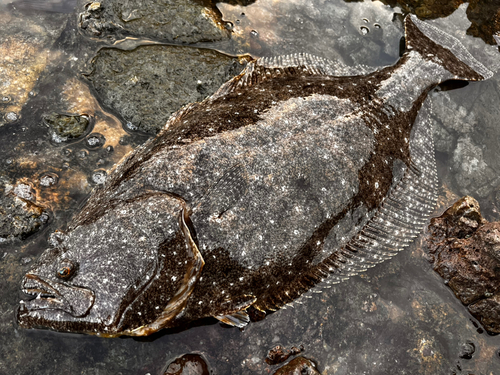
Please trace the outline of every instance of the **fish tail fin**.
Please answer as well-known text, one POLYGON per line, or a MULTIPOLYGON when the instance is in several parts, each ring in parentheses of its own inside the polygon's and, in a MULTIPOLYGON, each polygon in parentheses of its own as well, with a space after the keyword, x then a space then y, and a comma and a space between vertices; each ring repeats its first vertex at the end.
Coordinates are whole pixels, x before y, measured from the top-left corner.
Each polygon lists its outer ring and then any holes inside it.
POLYGON ((425 59, 430 59, 439 64, 451 73, 450 79, 474 81, 484 80, 491 77, 493 73, 474 57, 468 51, 459 40, 434 26, 420 20, 415 15, 408 15, 405 19, 405 28, 406 50, 418 52, 425 59))

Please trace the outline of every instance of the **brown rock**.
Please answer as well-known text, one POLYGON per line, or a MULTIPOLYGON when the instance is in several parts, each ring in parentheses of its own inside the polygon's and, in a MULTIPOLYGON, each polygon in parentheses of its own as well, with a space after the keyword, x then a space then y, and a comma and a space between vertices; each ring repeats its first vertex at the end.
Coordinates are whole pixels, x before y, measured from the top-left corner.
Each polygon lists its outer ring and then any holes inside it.
POLYGON ((187 354, 177 358, 171 362, 165 370, 164 375, 209 375, 210 372, 206 363, 202 356, 197 354, 187 354))
POLYGON ((316 365, 310 360, 301 356, 294 359, 287 364, 277 370, 274 374, 275 375, 318 375, 320 374, 316 368, 316 365))
POLYGON ((275 365, 283 362, 287 360, 291 356, 295 355, 303 351, 305 349, 301 344, 299 348, 293 347, 290 349, 286 349, 279 345, 269 351, 267 356, 265 362, 271 365, 275 365))
POLYGON ((483 324, 485 329, 491 333, 500 333, 500 222, 490 223, 482 218, 477 201, 467 196, 460 199, 440 217, 432 219, 429 228, 430 236, 427 241, 428 250, 432 257, 434 270, 438 272, 462 303, 468 306, 469 311, 483 324))
POLYGON ((493 35, 500 31, 500 4, 496 1, 490 1, 470 0, 467 10, 467 18, 471 21, 471 25, 467 31, 467 34, 479 37, 489 44, 496 45, 493 35))

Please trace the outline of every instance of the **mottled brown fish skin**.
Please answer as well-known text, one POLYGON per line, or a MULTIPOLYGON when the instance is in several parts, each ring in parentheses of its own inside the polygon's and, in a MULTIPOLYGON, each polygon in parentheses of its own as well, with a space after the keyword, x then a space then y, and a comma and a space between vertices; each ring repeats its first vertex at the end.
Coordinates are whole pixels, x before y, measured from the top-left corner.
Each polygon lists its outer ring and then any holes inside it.
POLYGON ((22 304, 18 317, 21 327, 42 327, 65 331, 92 333, 106 336, 141 335, 211 316, 242 327, 247 321, 246 309, 277 310, 323 281, 337 283, 397 254, 418 234, 434 206, 437 180, 429 109, 425 102, 427 94, 434 86, 447 79, 480 80, 491 74, 450 36, 410 16, 406 20, 407 53, 393 66, 357 75, 350 68, 307 55, 263 59, 250 63, 242 74, 222 86, 216 94, 201 103, 189 105, 172 117, 157 137, 143 145, 116 167, 103 188, 98 188, 68 226, 68 233, 53 244, 57 251, 48 249, 22 282, 24 291, 34 294, 43 287, 56 289, 42 298, 22 304), (76 264, 70 278, 62 279, 57 274, 67 264, 76 264), (80 290, 81 301, 68 291, 78 286, 95 294, 95 301, 80 290), (76 316, 64 311, 85 311, 86 316, 76 316), (55 309, 56 303, 64 305, 66 310, 55 309))

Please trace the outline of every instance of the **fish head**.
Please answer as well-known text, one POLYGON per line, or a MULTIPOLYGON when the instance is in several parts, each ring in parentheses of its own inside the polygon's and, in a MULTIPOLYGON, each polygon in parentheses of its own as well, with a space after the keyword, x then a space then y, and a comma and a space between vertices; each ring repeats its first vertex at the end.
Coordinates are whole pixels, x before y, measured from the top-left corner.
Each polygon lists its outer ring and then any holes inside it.
POLYGON ((179 307, 169 316, 170 320, 183 309, 179 301, 178 292, 186 281, 186 275, 193 273, 189 244, 185 239, 186 230, 179 219, 183 212, 183 201, 162 194, 157 194, 114 206, 97 219, 77 226, 65 234, 59 232, 52 236, 51 247, 45 250, 22 280, 22 291, 35 298, 22 302, 18 314, 18 323, 25 328, 47 328, 60 331, 79 332, 109 336, 117 336, 154 322, 173 299, 179 307))

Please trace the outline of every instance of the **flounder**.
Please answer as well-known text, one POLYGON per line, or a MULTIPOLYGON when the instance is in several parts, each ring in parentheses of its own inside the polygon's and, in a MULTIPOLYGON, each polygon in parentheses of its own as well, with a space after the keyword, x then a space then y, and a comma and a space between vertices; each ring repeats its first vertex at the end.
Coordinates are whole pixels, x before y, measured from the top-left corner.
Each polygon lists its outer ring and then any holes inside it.
POLYGON ((117 166, 104 186, 96 189, 81 211, 69 222, 67 234, 57 232, 51 236, 51 247, 44 252, 22 281, 22 290, 37 297, 21 303, 17 318, 21 327, 96 334, 110 337, 122 335, 147 335, 159 330, 210 316, 241 328, 249 321, 246 309, 277 310, 320 282, 337 283, 394 256, 418 235, 435 205, 437 178, 427 93, 439 83, 449 79, 481 80, 493 74, 470 55, 457 39, 411 16, 405 18, 406 52, 395 65, 374 71, 362 71, 306 54, 262 59, 249 63, 243 73, 223 85, 215 94, 200 103, 188 105, 173 116, 157 137, 143 144, 117 166))

